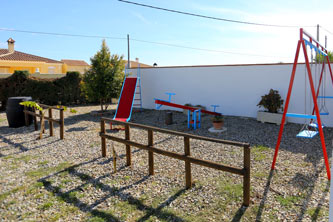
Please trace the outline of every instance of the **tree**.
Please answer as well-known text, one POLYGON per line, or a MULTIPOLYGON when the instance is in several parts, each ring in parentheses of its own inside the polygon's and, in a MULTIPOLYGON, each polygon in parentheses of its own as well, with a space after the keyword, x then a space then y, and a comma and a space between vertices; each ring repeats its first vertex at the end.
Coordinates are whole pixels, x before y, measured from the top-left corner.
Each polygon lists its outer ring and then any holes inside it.
POLYGON ((116 54, 111 54, 109 49, 106 43, 103 39, 101 49, 91 59, 91 68, 87 71, 85 73, 83 78, 82 89, 86 97, 90 102, 94 102, 99 101, 102 111, 107 110, 107 102, 112 100, 110 98, 118 98, 121 90, 122 83, 124 76, 124 69, 125 67, 123 57, 116 54))
MULTIPOLYGON (((317 62, 323 62, 323 61, 325 57, 323 55, 319 54, 317 54, 316 59, 317 62)), ((329 59, 330 63, 332 63, 333 61, 333 51, 328 51, 327 55, 329 59)), ((327 60, 324 61, 327 62, 327 60)))

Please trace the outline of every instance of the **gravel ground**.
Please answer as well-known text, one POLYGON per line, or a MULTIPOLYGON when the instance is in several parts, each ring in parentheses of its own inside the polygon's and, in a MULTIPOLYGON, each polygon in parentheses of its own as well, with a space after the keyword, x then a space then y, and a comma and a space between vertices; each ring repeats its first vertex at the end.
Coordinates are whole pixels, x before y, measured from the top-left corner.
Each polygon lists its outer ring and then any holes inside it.
MULTIPOLYGON (((251 204, 249 208, 242 207, 242 178, 232 174, 192 165, 193 188, 184 190, 184 162, 155 154, 155 176, 148 176, 148 156, 147 151, 132 148, 132 167, 126 167, 125 145, 107 141, 108 154, 106 158, 101 157, 101 141, 98 135, 100 128, 100 117, 90 115, 91 111, 98 110, 100 106, 82 106, 74 108, 78 111, 75 115, 65 111, 65 140, 59 140, 59 127, 55 124, 55 136, 49 138, 47 129, 42 140, 36 140, 39 132, 33 130, 33 126, 17 128, 8 128, 5 112, 0 114, 0 221, 7 221, 328 221, 329 189, 319 136, 312 139, 299 139, 295 137, 302 125, 288 123, 285 128, 275 172, 269 172, 279 129, 276 125, 259 123, 255 119, 230 116, 226 116, 225 121, 226 132, 217 135, 207 132, 211 125, 210 116, 203 116, 202 128, 195 130, 187 130, 187 116, 180 112, 173 112, 174 124, 167 126, 163 123, 166 111, 147 110, 132 113, 132 122, 161 127, 193 134, 251 143, 251 204), (114 146, 118 156, 116 174, 113 169, 111 147, 114 146)), ((196 140, 191 140, 191 155, 200 158, 242 168, 243 153, 241 148, 237 147, 196 140)), ((183 138, 160 133, 154 133, 154 146, 183 154, 183 138)), ((147 145, 147 134, 145 130, 131 128, 131 140, 147 145)), ((328 153, 331 161, 333 128, 324 128, 328 153)), ((109 134, 124 138, 124 131, 114 131, 106 130, 109 134)), ((115 105, 109 116, 113 116, 115 105)))

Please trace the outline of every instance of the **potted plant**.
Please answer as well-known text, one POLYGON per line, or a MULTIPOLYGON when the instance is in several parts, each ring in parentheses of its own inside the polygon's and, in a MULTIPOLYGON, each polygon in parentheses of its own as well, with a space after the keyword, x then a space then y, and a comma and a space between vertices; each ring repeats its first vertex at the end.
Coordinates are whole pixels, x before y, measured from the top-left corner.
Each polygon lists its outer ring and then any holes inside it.
POLYGON ((274 123, 278 125, 280 125, 282 118, 282 113, 279 113, 279 111, 283 111, 283 103, 284 101, 277 90, 270 89, 269 93, 261 97, 261 99, 257 106, 262 107, 266 108, 265 109, 264 111, 258 111, 257 116, 257 120, 262 122, 263 123, 267 122, 270 123, 274 123))
POLYGON ((212 117, 213 126, 215 130, 221 130, 223 128, 224 122, 224 116, 222 115, 216 115, 212 117))

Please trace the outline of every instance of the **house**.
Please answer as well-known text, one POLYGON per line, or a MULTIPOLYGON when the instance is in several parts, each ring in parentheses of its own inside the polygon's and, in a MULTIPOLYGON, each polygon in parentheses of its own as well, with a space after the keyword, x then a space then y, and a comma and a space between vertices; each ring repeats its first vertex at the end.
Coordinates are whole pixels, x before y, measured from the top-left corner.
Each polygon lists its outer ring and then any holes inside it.
POLYGON ((84 61, 82 60, 76 60, 62 59, 61 62, 63 62, 66 67, 67 71, 76 71, 82 74, 84 74, 84 72, 90 68, 90 65, 84 61))
POLYGON ((16 70, 25 70, 31 73, 54 74, 64 74, 67 72, 66 68, 63 64, 63 62, 55 60, 34 55, 17 51, 15 49, 15 42, 11 37, 7 41, 8 45, 8 49, 0 49, 0 74, 12 74, 16 70))
MULTIPOLYGON (((140 65, 141 68, 146 67, 152 67, 152 66, 142 63, 139 62, 138 58, 136 58, 136 61, 130 61, 130 68, 138 68, 139 63, 140 65)), ((127 66, 128 64, 127 60, 125 60, 125 65, 127 66)))

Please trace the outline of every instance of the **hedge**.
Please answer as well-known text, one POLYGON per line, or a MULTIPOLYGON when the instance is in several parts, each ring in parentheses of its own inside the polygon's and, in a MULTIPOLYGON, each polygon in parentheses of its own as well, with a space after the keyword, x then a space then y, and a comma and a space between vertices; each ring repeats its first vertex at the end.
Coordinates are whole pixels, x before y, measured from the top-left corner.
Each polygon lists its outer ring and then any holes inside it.
POLYGON ((50 105, 55 105, 60 104, 64 105, 77 104, 81 104, 86 102, 85 98, 81 93, 80 85, 81 81, 81 75, 77 72, 67 72, 66 76, 58 79, 53 79, 49 80, 30 77, 28 71, 15 71, 14 74, 9 77, 4 79, 0 79, 0 97, 1 105, 0 109, 4 111, 8 97, 19 96, 31 96, 33 100, 42 103, 50 105))

